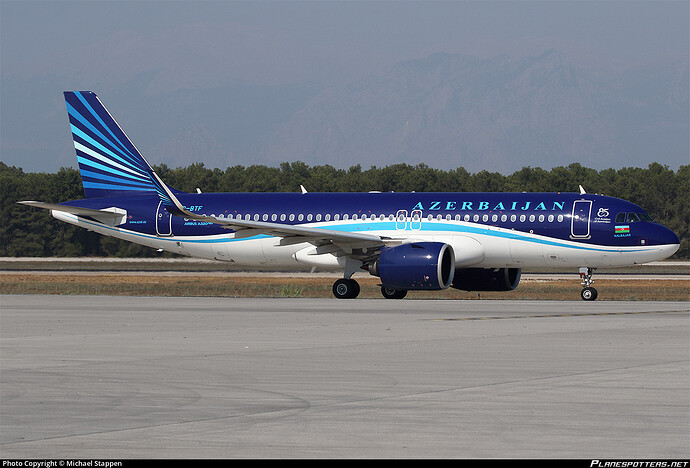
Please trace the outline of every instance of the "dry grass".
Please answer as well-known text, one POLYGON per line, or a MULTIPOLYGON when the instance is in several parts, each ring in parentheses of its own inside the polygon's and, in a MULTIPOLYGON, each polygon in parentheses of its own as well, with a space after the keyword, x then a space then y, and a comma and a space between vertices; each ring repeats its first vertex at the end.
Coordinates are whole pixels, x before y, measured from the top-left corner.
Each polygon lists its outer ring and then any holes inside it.
MULTIPOLYGON (((245 276, 200 276, 193 273, 170 276, 162 276, 153 274, 127 275, 102 273, 80 274, 43 274, 5 273, 0 276, 0 291, 5 294, 103 295, 148 296, 244 297, 291 297, 330 298, 334 278, 322 277, 263 276, 251 272, 245 276)), ((523 280, 515 291, 503 292, 468 292, 451 289, 440 291, 410 291, 407 297, 411 299, 488 299, 579 300, 580 285, 578 277, 574 275, 572 279, 538 280, 523 280)), ((622 278, 597 280, 595 285, 599 292, 599 300, 678 301, 690 301, 690 280, 678 279, 646 280, 622 278)), ((360 298, 381 298, 378 278, 372 277, 356 278, 361 286, 360 298)))

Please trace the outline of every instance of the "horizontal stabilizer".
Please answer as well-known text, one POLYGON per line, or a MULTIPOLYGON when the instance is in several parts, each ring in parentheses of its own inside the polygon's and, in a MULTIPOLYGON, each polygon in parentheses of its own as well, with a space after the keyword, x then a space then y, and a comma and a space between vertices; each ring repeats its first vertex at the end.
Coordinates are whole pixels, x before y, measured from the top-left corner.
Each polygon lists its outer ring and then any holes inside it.
POLYGON ((113 226, 123 224, 126 220, 127 214, 126 210, 114 207, 105 209, 92 209, 59 204, 54 204, 36 201, 20 201, 18 203, 39 208, 73 214, 79 216, 90 217, 100 222, 113 226))

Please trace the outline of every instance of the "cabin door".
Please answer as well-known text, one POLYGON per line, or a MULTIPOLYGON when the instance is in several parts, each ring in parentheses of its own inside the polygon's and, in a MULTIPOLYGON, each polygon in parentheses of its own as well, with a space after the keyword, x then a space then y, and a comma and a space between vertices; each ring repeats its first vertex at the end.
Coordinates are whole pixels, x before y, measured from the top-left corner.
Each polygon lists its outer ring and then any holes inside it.
POLYGON ((172 236, 172 215, 163 205, 161 200, 158 206, 156 217, 156 231, 158 236, 172 236))
POLYGON ((571 238, 590 238, 590 216, 592 205, 592 201, 588 200, 578 200, 574 202, 571 220, 571 238))

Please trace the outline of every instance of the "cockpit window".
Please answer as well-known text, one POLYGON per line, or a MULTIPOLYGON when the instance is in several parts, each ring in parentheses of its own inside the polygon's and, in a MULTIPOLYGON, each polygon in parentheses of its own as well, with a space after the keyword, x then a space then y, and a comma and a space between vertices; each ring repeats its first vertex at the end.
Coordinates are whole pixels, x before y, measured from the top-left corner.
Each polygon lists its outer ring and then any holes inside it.
POLYGON ((631 213, 633 212, 627 214, 627 222, 631 223, 634 222, 639 222, 640 220, 639 216, 635 213, 631 213))
POLYGON ((641 220, 647 222, 653 222, 653 220, 650 215, 649 215, 646 213, 637 213, 641 220))
POLYGON ((627 213, 625 212, 621 212, 617 214, 615 220, 616 223, 624 223, 626 218, 627 213))

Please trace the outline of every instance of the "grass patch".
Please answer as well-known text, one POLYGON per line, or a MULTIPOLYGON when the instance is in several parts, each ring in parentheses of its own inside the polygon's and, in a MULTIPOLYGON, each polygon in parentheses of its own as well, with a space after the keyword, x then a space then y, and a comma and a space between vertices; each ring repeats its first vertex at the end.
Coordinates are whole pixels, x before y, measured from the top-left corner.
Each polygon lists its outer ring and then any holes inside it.
MULTIPOLYGON (((332 298, 333 277, 280 277, 249 274, 243 277, 179 275, 173 276, 97 274, 23 274, 5 273, 0 276, 0 290, 4 294, 95 295, 130 296, 209 297, 276 297, 332 298)), ((439 291, 409 291, 407 298, 415 299, 483 300, 487 299, 516 300, 579 300, 580 285, 577 276, 571 279, 540 280, 522 280, 517 290, 505 292, 469 292, 450 289, 439 291)), ((598 300, 670 301, 690 301, 690 281, 681 279, 635 280, 620 278, 596 280, 595 285, 599 292, 598 300)), ((376 277, 363 277, 357 279, 361 287, 360 298, 382 298, 376 277)))

